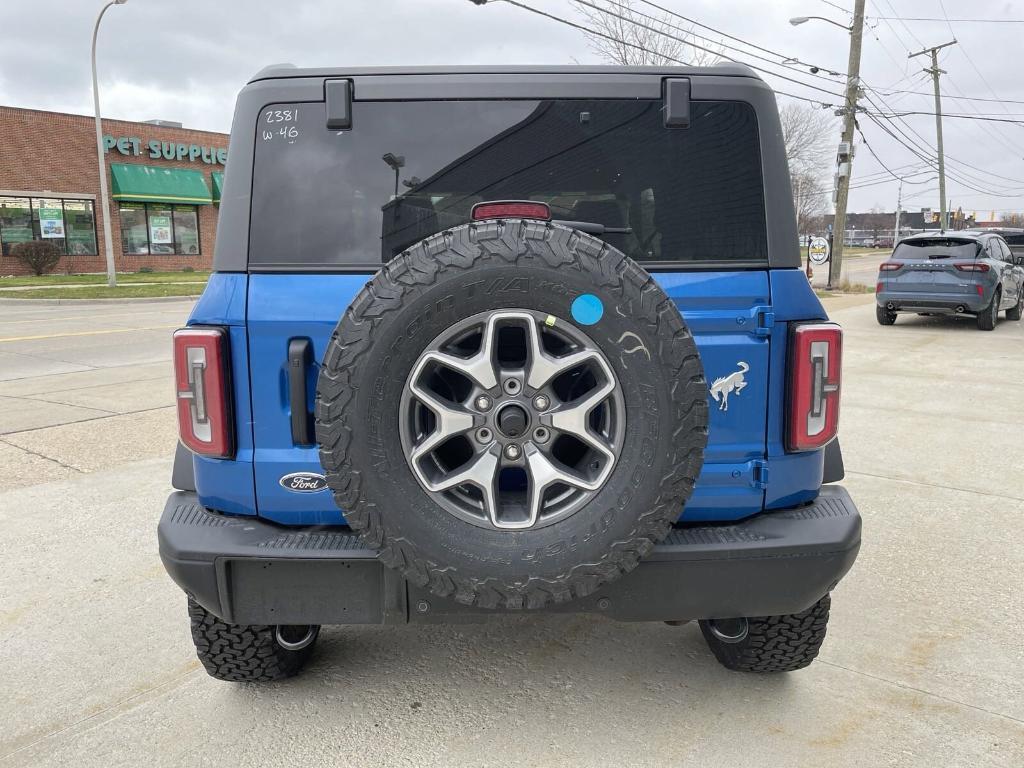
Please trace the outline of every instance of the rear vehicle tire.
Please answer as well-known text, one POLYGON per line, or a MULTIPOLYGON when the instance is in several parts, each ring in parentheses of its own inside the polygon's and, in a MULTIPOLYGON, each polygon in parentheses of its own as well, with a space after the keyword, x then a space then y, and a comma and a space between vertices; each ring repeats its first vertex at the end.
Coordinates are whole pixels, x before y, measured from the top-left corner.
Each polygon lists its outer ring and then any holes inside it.
POLYGON ((830 596, 826 595, 816 603, 801 613, 778 616, 722 620, 701 620, 699 624, 704 637, 717 660, 729 670, 765 673, 794 671, 808 666, 817 656, 825 638, 830 606, 830 596))
POLYGON ((1021 320, 1022 314, 1024 311, 1024 286, 1019 290, 1017 303, 1012 307, 1006 311, 1006 316, 1008 320, 1018 321, 1021 320))
POLYGON ((1001 298, 1001 294, 998 287, 993 296, 991 303, 977 315, 977 326, 980 330, 987 331, 993 331, 998 321, 999 307, 1001 298))
POLYGON ((324 356, 317 389, 316 427, 322 465, 338 506, 369 548, 379 549, 381 561, 431 593, 482 608, 527 609, 583 597, 632 570, 669 531, 691 493, 702 465, 708 425, 708 392, 696 343, 675 306, 646 271, 619 251, 589 235, 552 223, 510 219, 461 226, 425 239, 387 264, 354 300, 339 323, 324 356), (572 378, 570 392, 562 391, 563 377, 572 378))
POLYGON ((277 627, 270 625, 234 625, 224 622, 197 603, 190 597, 188 603, 191 631, 198 657, 209 675, 217 679, 232 682, 267 682, 291 677, 298 673, 310 657, 319 632, 319 626, 295 627, 277 627))
POLYGON ((890 326, 894 324, 896 320, 896 313, 890 311, 883 306, 876 304, 876 318, 879 324, 885 326, 890 326))

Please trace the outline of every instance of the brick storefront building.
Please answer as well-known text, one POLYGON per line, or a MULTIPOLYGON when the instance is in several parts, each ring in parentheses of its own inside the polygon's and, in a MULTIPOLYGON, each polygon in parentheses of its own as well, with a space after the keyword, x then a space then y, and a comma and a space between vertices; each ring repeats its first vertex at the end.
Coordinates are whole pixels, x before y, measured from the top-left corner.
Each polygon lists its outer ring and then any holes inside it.
MULTIPOLYGON (((117 270, 131 272, 147 266, 154 271, 210 268, 215 242, 220 187, 227 155, 228 135, 187 129, 166 124, 103 120, 107 178, 110 198, 112 244, 117 270)), ((25 274, 28 268, 10 254, 14 244, 27 240, 46 240, 64 254, 54 272, 61 273, 104 272, 105 263, 94 118, 86 116, 0 106, 0 275, 25 274)))

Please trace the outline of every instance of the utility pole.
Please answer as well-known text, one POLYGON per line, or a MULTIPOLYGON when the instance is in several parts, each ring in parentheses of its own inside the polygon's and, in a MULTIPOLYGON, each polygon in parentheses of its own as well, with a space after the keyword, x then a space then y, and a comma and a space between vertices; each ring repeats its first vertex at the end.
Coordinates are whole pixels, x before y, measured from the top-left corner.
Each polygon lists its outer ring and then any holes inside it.
POLYGON ((829 265, 828 288, 832 287, 833 281, 841 277, 842 262, 847 208, 852 169, 854 133, 857 104, 860 84, 859 77, 865 9, 865 0, 855 0, 853 24, 850 28, 850 43, 847 82, 843 112, 844 122, 839 154, 837 155, 838 185, 835 204, 833 251, 829 265), (843 150, 847 153, 845 161, 843 150))
POLYGON ((901 177, 899 184, 897 207, 896 211, 893 244, 894 249, 898 243, 899 239, 900 222, 902 210, 902 191, 903 181, 901 177))
POLYGON ((910 54, 908 58, 912 58, 930 53, 932 67, 923 71, 931 74, 933 79, 935 107, 937 147, 940 207, 940 227, 943 232, 948 228, 948 211, 945 193, 945 182, 942 123, 941 101, 939 83, 939 76, 945 72, 938 67, 937 54, 940 49, 957 44, 955 39, 944 44, 924 49, 919 52, 910 54))

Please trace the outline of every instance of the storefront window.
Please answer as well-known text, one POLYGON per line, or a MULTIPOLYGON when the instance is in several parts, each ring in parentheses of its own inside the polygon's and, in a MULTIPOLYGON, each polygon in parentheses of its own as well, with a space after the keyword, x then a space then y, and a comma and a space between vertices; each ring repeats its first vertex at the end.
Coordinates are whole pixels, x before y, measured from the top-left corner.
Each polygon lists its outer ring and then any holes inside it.
POLYGON ((172 213, 172 208, 147 205, 149 239, 150 243, 150 253, 155 254, 175 254, 173 234, 172 213))
POLYGON ((196 208, 189 206, 176 206, 173 213, 174 227, 175 249, 177 253, 192 255, 199 253, 199 243, 198 218, 196 208))
POLYGON ((66 238, 63 205, 63 201, 59 199, 44 199, 34 198, 32 202, 33 230, 34 237, 50 243, 66 254, 66 238))
POLYGON ((200 247, 197 210, 195 206, 173 206, 157 204, 129 203, 121 202, 120 214, 122 237, 122 249, 125 254, 164 254, 199 255, 200 247))
POLYGON ((0 243, 3 255, 11 255, 11 249, 16 243, 34 240, 40 240, 51 243, 63 254, 92 255, 97 254, 93 201, 87 200, 52 198, 0 197, 0 243))
POLYGON ((64 200, 64 214, 66 233, 67 253, 77 255, 92 255, 97 253, 94 212, 92 201, 64 200))
POLYGON ((13 245, 20 242, 30 241, 34 239, 33 235, 30 202, 28 198, 0 198, 0 239, 2 239, 2 253, 10 256, 13 245))
POLYGON ((149 254, 149 243, 146 216, 146 208, 145 204, 125 203, 120 203, 120 213, 122 248, 125 254, 149 254))

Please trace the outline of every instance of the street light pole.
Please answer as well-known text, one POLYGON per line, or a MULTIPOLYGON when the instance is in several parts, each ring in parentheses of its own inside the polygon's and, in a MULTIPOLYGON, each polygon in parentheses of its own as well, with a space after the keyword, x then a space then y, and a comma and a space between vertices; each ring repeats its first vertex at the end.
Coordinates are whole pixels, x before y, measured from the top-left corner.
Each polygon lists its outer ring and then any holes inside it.
POLYGON ((941 101, 939 83, 939 76, 944 72, 938 68, 937 54, 939 50, 957 43, 955 39, 950 42, 924 49, 919 52, 910 54, 908 58, 913 58, 930 52, 932 67, 923 71, 931 74, 933 78, 936 124, 938 171, 940 206, 940 227, 943 232, 948 228, 948 212, 945 191, 945 180, 942 123, 941 101))
POLYGON ((95 121, 96 141, 98 160, 101 199, 100 203, 103 225, 107 279, 108 286, 116 287, 116 273, 113 252, 105 161, 98 86, 96 55, 97 36, 100 23, 105 13, 110 6, 124 3, 128 0, 112 0, 104 5, 97 18, 92 37, 91 58, 95 121))

